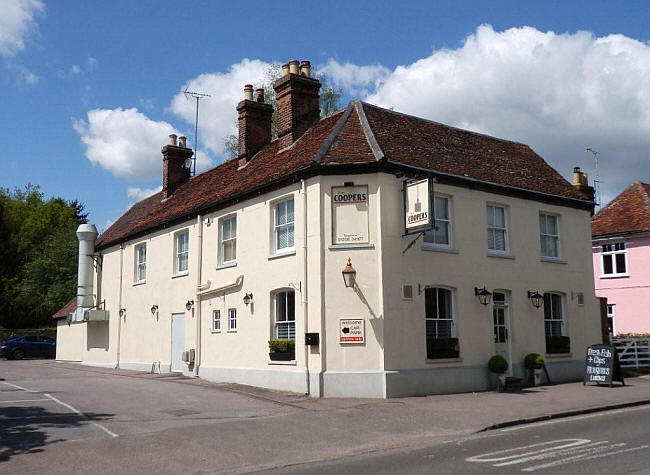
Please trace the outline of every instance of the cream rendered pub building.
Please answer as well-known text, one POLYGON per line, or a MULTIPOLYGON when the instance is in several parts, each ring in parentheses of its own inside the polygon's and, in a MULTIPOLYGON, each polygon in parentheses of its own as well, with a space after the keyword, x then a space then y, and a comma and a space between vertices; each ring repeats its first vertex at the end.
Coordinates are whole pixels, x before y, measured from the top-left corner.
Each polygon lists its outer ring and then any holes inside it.
POLYGON ((244 100, 239 103, 239 157, 191 178, 186 163, 193 152, 173 135, 163 150, 163 191, 137 203, 97 239, 92 225, 79 230, 80 244, 92 250, 80 252, 79 296, 58 321, 57 359, 91 365, 183 373, 215 381, 235 382, 322 396, 389 397, 490 389, 487 361, 495 352, 505 354, 512 375, 523 375, 523 358, 529 351, 544 354, 553 381, 580 379, 585 347, 600 341, 599 308, 595 298, 590 249, 590 224, 594 193, 578 170, 571 185, 526 145, 473 133, 355 101, 331 117, 319 119, 318 101, 319 81, 311 77, 309 62, 291 62, 275 85, 278 104, 278 139, 271 140, 271 106, 264 103, 263 91, 245 87, 244 100), (415 214, 429 213, 433 225, 420 234, 407 234, 405 198, 415 214), (269 339, 294 340, 295 351, 280 355, 269 351, 269 339), (489 304, 480 302, 476 292, 489 293, 489 304), (344 269, 354 274, 354 284, 344 280, 344 269))

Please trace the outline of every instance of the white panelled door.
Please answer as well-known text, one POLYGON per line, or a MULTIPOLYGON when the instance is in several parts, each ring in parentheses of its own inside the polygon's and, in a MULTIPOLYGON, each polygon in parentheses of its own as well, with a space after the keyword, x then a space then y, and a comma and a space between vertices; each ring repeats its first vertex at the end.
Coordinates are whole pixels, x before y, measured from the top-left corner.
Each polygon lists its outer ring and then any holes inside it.
POLYGON ((184 368, 184 364, 182 359, 184 348, 185 339, 184 334, 184 325, 185 313, 172 314, 171 323, 171 372, 183 372, 184 368))

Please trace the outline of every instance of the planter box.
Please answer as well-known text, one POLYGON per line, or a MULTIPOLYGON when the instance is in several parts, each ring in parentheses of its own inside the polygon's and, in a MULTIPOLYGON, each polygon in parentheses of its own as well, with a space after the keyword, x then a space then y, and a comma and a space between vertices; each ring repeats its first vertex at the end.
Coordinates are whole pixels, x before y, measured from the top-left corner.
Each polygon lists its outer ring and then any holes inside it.
POLYGON ((270 352, 269 355, 270 360, 275 361, 291 361, 295 359, 295 352, 280 353, 278 352, 270 352))
POLYGON ((570 338, 565 336, 558 336, 554 337, 546 337, 546 353, 551 354, 570 353, 570 338))
POLYGON ((457 338, 427 338, 427 359, 459 358, 459 347, 457 338))

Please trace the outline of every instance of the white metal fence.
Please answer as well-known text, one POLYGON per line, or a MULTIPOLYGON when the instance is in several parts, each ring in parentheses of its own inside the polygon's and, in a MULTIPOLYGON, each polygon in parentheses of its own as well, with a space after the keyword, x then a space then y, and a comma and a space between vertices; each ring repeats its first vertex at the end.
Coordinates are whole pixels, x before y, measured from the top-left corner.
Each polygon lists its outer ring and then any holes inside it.
POLYGON ((650 338, 628 338, 620 339, 614 338, 610 341, 616 347, 621 367, 628 368, 650 367, 650 338))

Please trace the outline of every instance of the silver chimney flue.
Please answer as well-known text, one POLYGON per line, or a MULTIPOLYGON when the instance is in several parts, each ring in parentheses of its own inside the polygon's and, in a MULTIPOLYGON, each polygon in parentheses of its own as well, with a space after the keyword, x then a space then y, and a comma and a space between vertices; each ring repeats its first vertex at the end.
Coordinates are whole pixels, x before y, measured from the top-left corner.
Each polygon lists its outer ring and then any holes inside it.
POLYGON ((98 235, 98 232, 95 226, 90 224, 81 224, 77 229, 76 234, 79 241, 78 268, 77 309, 75 320, 82 320, 84 310, 95 307, 93 285, 94 278, 93 271, 94 269, 93 256, 95 249, 95 242, 98 235))

